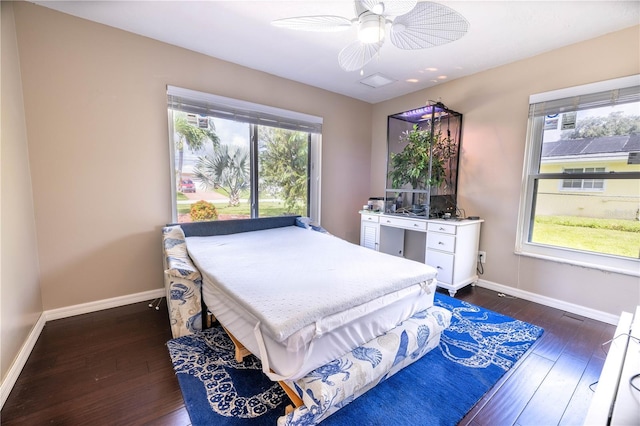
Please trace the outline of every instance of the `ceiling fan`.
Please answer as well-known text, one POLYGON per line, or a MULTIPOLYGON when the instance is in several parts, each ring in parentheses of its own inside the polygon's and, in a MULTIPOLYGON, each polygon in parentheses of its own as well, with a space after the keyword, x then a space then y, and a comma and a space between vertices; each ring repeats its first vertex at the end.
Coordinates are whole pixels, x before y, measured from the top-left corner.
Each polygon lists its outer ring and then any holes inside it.
POLYGON ((383 44, 388 30, 388 37, 393 45, 401 49, 409 50, 429 48, 454 41, 465 35, 469 25, 467 20, 454 10, 439 3, 397 0, 355 0, 355 10, 357 17, 351 20, 340 16, 326 15, 285 18, 272 21, 272 25, 284 28, 307 31, 331 32, 347 30, 356 24, 358 31, 358 39, 341 50, 338 56, 339 66, 346 71, 360 70, 375 57, 383 44))

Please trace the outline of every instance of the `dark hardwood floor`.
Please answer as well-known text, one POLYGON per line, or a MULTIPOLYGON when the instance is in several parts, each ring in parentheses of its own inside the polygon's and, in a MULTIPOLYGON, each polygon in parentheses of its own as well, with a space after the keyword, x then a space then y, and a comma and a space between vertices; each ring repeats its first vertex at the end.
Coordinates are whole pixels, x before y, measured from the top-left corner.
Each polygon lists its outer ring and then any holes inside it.
MULTIPOLYGON (((149 308, 146 302, 48 322, 42 332, 26 365, 0 413, 1 425, 190 425, 189 419, 171 364, 165 342, 171 338, 165 301, 159 311, 149 308)), ((459 424, 475 426, 518 425, 581 425, 592 397, 591 384, 597 381, 606 356, 601 344, 612 338, 615 331, 614 326, 523 300, 499 296, 488 289, 468 287, 459 291, 457 297, 481 306, 542 327, 546 332, 528 352, 478 403, 459 424)))

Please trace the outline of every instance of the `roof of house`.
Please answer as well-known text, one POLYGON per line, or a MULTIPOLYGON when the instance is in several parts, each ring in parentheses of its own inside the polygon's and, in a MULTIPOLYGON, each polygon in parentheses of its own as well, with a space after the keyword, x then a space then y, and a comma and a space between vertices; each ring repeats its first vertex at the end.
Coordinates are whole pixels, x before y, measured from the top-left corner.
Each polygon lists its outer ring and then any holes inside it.
POLYGON ((543 143, 542 150, 542 158, 566 156, 574 156, 609 153, 609 154, 626 153, 640 151, 640 134, 636 133, 630 135, 616 136, 609 136, 578 139, 569 139, 543 143))

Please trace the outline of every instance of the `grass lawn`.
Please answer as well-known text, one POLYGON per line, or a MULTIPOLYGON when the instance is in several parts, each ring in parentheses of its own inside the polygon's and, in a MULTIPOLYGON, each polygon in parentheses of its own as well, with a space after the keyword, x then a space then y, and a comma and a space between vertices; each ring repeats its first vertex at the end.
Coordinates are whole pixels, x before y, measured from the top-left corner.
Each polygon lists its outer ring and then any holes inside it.
POLYGON ((576 249, 634 258, 640 257, 640 222, 631 220, 617 220, 559 216, 538 216, 535 221, 532 238, 532 242, 576 249))

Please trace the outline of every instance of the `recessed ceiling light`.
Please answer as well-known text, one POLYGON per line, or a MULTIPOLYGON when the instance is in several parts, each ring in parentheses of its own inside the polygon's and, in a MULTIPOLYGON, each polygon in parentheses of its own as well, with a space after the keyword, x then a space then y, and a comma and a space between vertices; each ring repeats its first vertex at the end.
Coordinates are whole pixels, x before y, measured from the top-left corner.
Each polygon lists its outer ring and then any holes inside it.
POLYGON ((407 79, 406 82, 412 83, 416 83, 420 80, 413 78, 409 79, 407 79))
POLYGON ((427 71, 429 71, 434 72, 438 70, 438 69, 433 67, 430 67, 425 69, 427 71))
POLYGON ((437 77, 440 81, 441 80, 447 79, 447 76, 445 75, 441 75, 437 77))
POLYGON ((398 81, 396 80, 378 73, 369 76, 361 80, 360 79, 360 83, 369 86, 373 88, 379 88, 398 81))

